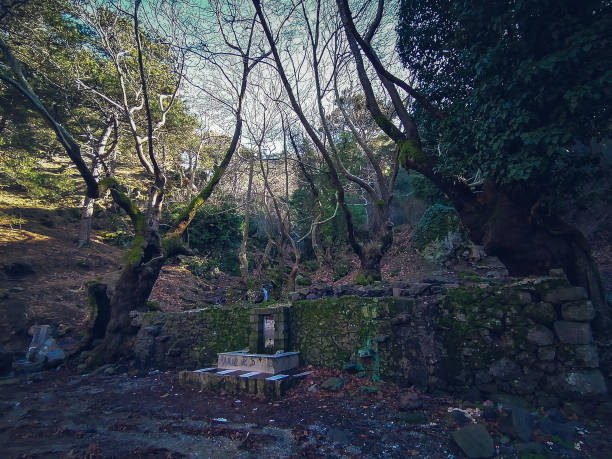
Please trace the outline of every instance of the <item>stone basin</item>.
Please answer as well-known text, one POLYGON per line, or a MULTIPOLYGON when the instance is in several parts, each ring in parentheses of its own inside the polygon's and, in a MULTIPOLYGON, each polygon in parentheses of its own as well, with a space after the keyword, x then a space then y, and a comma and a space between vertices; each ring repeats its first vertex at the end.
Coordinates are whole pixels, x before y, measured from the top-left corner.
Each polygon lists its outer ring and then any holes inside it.
POLYGON ((288 372, 298 367, 299 361, 299 352, 285 352, 273 354, 254 354, 247 351, 233 351, 235 352, 218 353, 218 369, 236 370, 265 373, 273 375, 288 372))

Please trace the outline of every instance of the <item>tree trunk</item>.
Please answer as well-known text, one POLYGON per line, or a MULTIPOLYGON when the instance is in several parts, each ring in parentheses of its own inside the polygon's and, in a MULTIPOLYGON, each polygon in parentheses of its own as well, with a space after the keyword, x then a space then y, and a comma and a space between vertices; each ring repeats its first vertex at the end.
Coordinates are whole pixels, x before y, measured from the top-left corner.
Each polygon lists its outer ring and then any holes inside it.
POLYGON ((468 231, 471 240, 483 246, 486 253, 499 258, 512 276, 547 275, 551 269, 562 268, 571 284, 585 287, 598 314, 594 324, 602 328, 610 327, 612 315, 606 300, 605 291, 595 262, 591 254, 589 245, 582 233, 576 228, 549 214, 549 209, 533 198, 523 190, 502 190, 491 184, 486 184, 484 192, 476 199, 466 203, 461 194, 448 194, 459 213, 462 223, 468 231))
POLYGON ((250 227, 250 219, 251 201, 252 187, 254 168, 254 157, 252 155, 249 163, 249 174, 247 192, 246 201, 246 205, 242 235, 242 239, 239 254, 240 270, 243 284, 247 288, 248 274, 248 269, 247 246, 250 227))
POLYGON ((90 238, 92 226, 94 203, 95 205, 96 199, 86 196, 84 200, 84 203, 81 211, 81 215, 79 231, 77 246, 77 248, 82 248, 90 243, 90 238))

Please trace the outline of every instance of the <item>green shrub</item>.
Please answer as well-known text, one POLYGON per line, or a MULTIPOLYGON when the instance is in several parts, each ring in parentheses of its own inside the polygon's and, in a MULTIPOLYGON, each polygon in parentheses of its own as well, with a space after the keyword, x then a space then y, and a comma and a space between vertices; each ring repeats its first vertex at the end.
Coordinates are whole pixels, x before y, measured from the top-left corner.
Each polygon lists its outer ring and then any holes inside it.
POLYGON ((434 204, 426 210, 417 225, 412 237, 412 242, 415 248, 420 251, 424 250, 426 246, 435 241, 440 241, 446 238, 449 233, 457 232, 461 232, 461 225, 458 214, 454 208, 439 204, 434 204))
POLYGON ((333 277, 333 281, 336 281, 347 275, 350 272, 351 268, 351 264, 344 261, 340 261, 334 265, 333 277))

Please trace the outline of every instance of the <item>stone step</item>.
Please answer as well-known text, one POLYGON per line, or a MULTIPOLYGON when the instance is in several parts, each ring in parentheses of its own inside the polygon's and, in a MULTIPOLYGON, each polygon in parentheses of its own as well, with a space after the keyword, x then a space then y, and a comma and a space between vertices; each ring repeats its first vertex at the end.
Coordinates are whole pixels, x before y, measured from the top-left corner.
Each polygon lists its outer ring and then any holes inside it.
POLYGON ((203 390, 220 391, 235 394, 246 393, 262 397, 271 400, 277 400, 283 397, 286 392, 313 372, 305 372, 294 375, 281 373, 276 375, 254 371, 247 371, 217 368, 207 368, 202 370, 188 371, 180 371, 179 376, 179 384, 196 387, 203 390))

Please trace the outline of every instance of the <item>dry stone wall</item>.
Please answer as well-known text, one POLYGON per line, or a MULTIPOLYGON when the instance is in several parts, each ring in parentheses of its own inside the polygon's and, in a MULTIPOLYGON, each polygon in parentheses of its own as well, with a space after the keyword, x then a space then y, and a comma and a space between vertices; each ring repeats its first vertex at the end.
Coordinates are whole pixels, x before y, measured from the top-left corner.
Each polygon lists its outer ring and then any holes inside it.
MULTIPOLYGON (((290 309, 288 341, 292 350, 301 352, 301 364, 350 369, 375 379, 380 378, 425 389, 468 394, 475 398, 493 398, 500 393, 529 399, 540 406, 556 406, 561 401, 577 399, 601 400, 607 397, 606 380, 611 376, 600 368, 600 355, 592 334, 593 307, 582 288, 570 286, 563 275, 501 283, 472 280, 461 285, 451 284, 435 279, 419 283, 382 284, 373 286, 318 287, 295 292, 282 309, 290 309)), ((255 308, 273 307, 273 304, 255 305, 246 304, 229 308, 209 307, 196 312, 176 313, 150 313, 134 317, 135 326, 140 327, 136 340, 136 357, 142 367, 167 368, 189 368, 202 367, 216 363, 216 353, 247 348, 255 325, 248 320, 255 308)))

